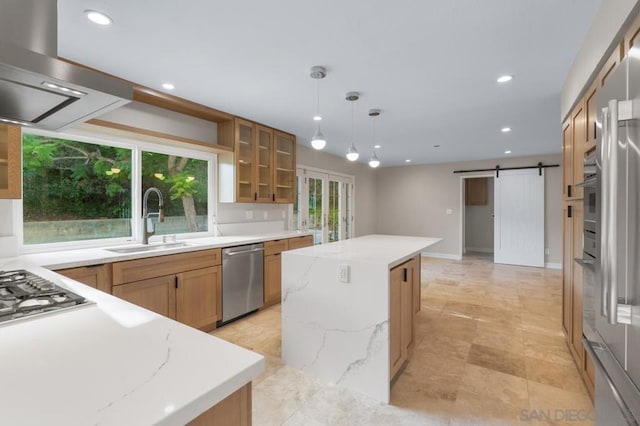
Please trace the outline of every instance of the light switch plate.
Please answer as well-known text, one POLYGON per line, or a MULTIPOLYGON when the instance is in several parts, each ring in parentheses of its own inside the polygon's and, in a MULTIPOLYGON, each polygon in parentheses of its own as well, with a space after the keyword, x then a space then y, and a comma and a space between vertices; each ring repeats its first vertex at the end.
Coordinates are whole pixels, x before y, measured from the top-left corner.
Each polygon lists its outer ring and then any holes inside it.
POLYGON ((350 281, 350 266, 345 264, 340 264, 338 267, 338 281, 344 283, 349 283, 350 281))
POLYGON ((453 209, 446 209, 446 214, 448 215, 452 215, 453 213, 453 209))

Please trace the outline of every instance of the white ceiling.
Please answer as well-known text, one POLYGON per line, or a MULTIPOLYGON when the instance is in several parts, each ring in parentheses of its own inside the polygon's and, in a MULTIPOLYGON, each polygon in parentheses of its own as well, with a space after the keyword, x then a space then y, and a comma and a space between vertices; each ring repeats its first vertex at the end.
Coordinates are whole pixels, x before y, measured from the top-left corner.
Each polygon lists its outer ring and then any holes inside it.
POLYGON ((321 83, 322 128, 328 141, 326 151, 343 156, 348 146, 351 129, 351 105, 343 99, 346 91, 361 91, 361 99, 356 103, 355 142, 361 154, 360 161, 366 162, 372 150, 372 120, 367 114, 368 108, 379 108, 383 111, 376 124, 376 143, 383 145, 379 153, 383 166, 404 164, 409 157, 413 164, 503 157, 506 149, 514 156, 560 152, 560 89, 601 0, 398 0, 390 1, 378 0, 243 0, 223 1, 201 0, 59 0, 59 55, 145 85, 161 89, 162 82, 175 83, 173 94, 237 115, 297 134, 299 144, 308 144, 314 128, 316 82, 309 77, 310 66, 326 66, 329 74, 321 83), (84 18, 84 9, 102 10, 115 20, 111 27, 99 27, 84 18), (495 79, 502 74, 516 75, 512 82, 499 86, 495 79), (508 135, 499 131, 504 125, 514 128, 508 135))

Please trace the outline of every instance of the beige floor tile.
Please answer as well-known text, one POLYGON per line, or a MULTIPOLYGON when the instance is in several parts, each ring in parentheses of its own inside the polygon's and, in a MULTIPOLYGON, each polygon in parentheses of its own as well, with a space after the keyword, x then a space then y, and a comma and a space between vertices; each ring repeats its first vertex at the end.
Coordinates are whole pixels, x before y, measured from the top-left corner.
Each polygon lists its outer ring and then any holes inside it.
POLYGON ((498 349, 493 348, 476 344, 472 344, 467 361, 471 364, 504 373, 509 374, 523 378, 526 378, 526 367, 525 358, 522 354, 517 354, 498 349))
POLYGON ((545 415, 549 416, 548 424, 559 425, 569 424, 574 425, 592 425, 594 416, 593 407, 589 398, 586 393, 570 392, 551 386, 532 381, 528 381, 529 394, 530 418, 537 413, 539 418, 545 415), (573 418, 591 419, 588 421, 580 422, 566 421, 573 418))
POLYGON ((527 357, 526 362, 527 378, 532 381, 556 387, 566 391, 585 393, 586 389, 581 377, 574 365, 563 363, 558 363, 542 360, 535 358, 527 357))

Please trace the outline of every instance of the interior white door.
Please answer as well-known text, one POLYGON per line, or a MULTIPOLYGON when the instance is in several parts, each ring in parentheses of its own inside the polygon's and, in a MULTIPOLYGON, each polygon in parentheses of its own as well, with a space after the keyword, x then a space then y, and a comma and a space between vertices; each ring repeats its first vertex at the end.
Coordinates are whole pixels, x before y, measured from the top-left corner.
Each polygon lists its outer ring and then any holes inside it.
POLYGON ((494 262, 498 263, 529 266, 544 267, 544 169, 540 177, 538 169, 525 169, 521 170, 499 171, 499 177, 494 178, 494 207, 495 211, 494 226, 494 262))

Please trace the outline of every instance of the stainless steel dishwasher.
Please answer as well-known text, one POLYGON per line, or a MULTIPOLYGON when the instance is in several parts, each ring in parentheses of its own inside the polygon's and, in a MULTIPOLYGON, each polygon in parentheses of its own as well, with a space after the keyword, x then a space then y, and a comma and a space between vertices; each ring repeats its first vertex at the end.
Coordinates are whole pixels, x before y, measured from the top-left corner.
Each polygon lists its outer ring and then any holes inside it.
POLYGON ((226 248, 222 250, 222 318, 221 323, 225 323, 259 308, 263 305, 263 243, 226 248))

